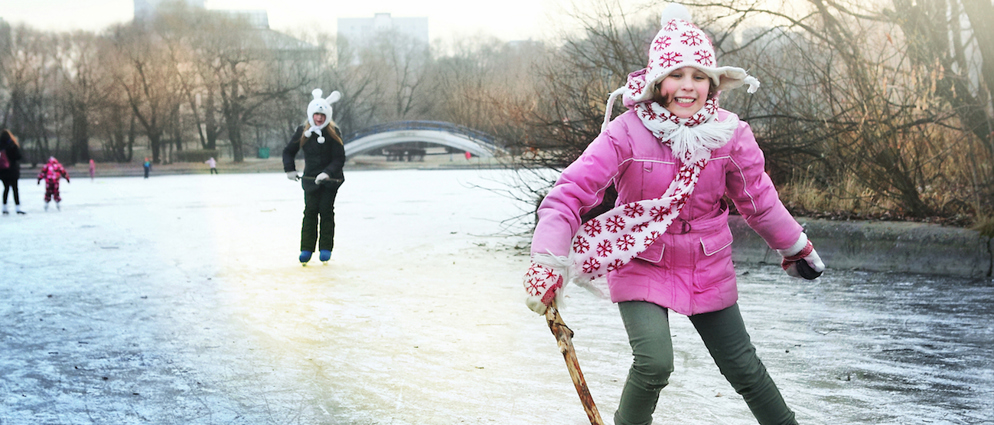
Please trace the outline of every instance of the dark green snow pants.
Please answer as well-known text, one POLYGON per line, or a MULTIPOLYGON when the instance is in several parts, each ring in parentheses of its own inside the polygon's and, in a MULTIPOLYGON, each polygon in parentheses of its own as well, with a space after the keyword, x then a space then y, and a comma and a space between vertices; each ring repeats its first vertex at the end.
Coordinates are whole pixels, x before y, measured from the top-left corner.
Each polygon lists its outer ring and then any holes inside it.
MULTIPOLYGON (((720 370, 732 386, 744 399, 760 424, 769 425, 796 424, 794 414, 786 405, 779 391, 756 354, 736 304, 720 311, 688 316, 701 337, 720 370)), ((668 384, 668 379, 674 368, 674 356, 668 317, 668 310, 655 304, 646 302, 623 302, 618 304, 633 352, 634 360, 627 379, 615 417, 615 425, 647 425, 651 422, 661 389, 668 384)))

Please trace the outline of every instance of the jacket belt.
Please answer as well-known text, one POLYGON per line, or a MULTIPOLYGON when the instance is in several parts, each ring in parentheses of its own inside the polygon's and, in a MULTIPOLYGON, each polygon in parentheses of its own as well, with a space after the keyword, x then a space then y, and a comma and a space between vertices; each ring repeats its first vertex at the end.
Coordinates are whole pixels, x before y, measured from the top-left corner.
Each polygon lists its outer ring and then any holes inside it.
POLYGON ((716 214, 711 217, 692 220, 688 221, 678 217, 675 219, 667 229, 666 233, 673 234, 684 234, 694 232, 703 232, 711 230, 727 224, 727 219, 729 212, 727 205, 722 201, 716 214))

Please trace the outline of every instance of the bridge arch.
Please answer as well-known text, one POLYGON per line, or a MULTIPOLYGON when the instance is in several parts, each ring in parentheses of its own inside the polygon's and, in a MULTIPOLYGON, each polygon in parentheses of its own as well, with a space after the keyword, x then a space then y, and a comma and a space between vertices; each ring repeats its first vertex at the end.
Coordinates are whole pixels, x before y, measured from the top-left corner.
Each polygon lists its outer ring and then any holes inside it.
POLYGON ((346 136, 344 142, 346 157, 350 157, 387 146, 407 142, 426 142, 442 145, 469 152, 480 157, 491 157, 502 154, 506 151, 496 143, 493 137, 485 133, 467 127, 440 121, 400 121, 374 126, 346 136))

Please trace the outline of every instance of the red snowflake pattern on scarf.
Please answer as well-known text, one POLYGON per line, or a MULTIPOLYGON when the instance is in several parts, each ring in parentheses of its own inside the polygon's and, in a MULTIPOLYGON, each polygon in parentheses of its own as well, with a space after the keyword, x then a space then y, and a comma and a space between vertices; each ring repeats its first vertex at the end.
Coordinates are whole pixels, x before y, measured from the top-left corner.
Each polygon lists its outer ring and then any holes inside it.
POLYGON ((601 224, 599 220, 595 218, 595 219, 590 220, 584 224, 584 231, 591 236, 597 236, 601 232, 602 228, 601 224))
POLYGON ((624 234, 616 241, 616 245, 620 251, 627 251, 631 249, 635 246, 636 242, 635 237, 629 234, 624 234))
POLYGON ((605 221, 605 228, 608 232, 615 233, 621 230, 625 227, 625 221, 623 217, 619 216, 610 216, 605 221))
POLYGON ((643 206, 637 203, 632 203, 624 205, 624 213, 626 217, 632 218, 636 218, 639 216, 643 215, 645 210, 643 206))

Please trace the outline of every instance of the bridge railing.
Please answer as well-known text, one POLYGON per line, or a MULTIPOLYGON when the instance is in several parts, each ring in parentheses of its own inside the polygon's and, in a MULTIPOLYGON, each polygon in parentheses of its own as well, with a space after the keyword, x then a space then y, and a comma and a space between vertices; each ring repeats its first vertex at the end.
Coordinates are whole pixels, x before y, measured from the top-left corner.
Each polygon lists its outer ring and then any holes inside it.
POLYGON ((494 137, 484 132, 461 125, 440 121, 412 120, 410 121, 399 121, 376 125, 352 133, 343 138, 345 144, 363 137, 374 134, 390 131, 417 130, 426 130, 443 131, 461 135, 495 149, 501 149, 494 137))

